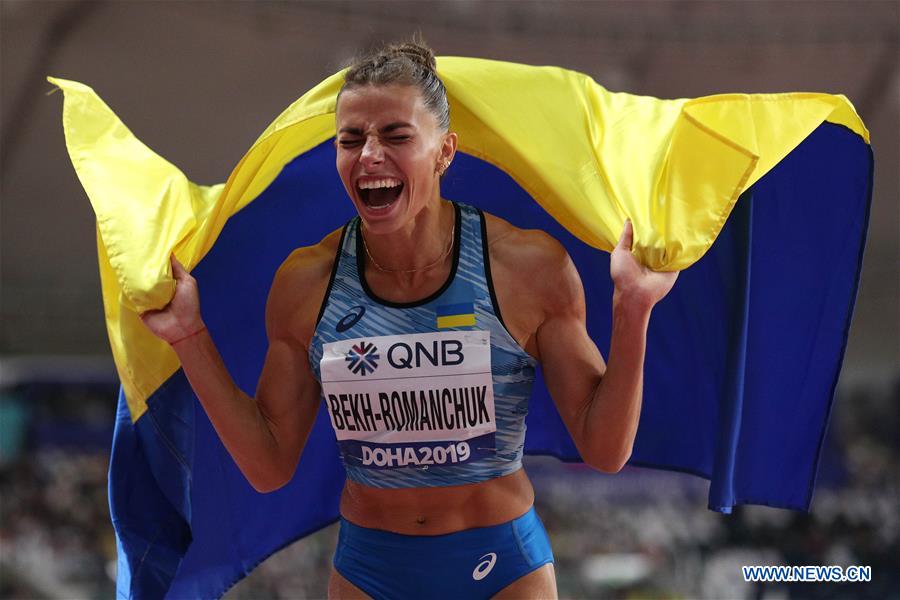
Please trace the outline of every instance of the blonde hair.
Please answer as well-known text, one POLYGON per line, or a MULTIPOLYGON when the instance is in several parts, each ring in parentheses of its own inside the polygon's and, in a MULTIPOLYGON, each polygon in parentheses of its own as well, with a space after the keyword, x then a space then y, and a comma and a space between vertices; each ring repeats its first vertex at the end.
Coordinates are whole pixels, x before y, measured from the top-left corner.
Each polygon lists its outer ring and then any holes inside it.
POLYGON ((450 116, 446 90, 436 71, 436 62, 434 53, 421 38, 414 38, 412 41, 387 45, 356 60, 345 73, 345 81, 338 96, 346 89, 370 85, 409 85, 415 87, 420 91, 425 105, 434 115, 440 128, 445 131, 449 130, 450 116))

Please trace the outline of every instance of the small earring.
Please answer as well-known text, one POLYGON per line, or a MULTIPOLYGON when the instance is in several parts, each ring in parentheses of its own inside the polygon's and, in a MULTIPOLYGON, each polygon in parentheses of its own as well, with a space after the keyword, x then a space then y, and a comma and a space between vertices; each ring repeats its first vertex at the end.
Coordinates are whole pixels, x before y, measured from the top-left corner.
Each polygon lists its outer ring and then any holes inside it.
POLYGON ((446 171, 449 167, 450 165, 450 161, 448 160, 443 160, 441 164, 439 170, 439 175, 443 176, 446 171))

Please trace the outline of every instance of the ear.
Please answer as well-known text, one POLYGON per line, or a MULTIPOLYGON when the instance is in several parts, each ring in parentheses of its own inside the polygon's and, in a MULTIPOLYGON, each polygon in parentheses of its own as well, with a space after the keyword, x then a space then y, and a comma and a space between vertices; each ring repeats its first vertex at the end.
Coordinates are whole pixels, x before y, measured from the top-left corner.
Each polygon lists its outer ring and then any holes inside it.
POLYGON ((454 132, 449 131, 443 135, 443 139, 441 143, 439 159, 442 162, 452 162, 458 146, 458 135, 454 132))

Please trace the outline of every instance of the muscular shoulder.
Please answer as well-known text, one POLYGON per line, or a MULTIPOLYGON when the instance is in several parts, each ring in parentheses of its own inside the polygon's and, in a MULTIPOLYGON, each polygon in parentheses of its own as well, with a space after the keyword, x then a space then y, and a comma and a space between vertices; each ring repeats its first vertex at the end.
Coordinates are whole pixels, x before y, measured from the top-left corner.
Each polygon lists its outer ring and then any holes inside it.
POLYGON ((317 244, 296 249, 285 260, 276 272, 269 295, 266 313, 267 330, 270 337, 289 338, 306 346, 311 338, 315 327, 315 323, 330 278, 339 244, 342 230, 338 229, 329 234, 317 244))
MULTIPOLYGON (((505 284, 510 285, 521 293, 527 293, 537 302, 542 313, 557 313, 570 310, 583 310, 583 288, 580 277, 575 266, 563 245, 556 238, 541 230, 527 230, 519 228, 498 217, 486 214, 487 235, 492 272, 505 278, 505 284)), ((501 284, 498 277, 494 277, 496 286, 501 284)))
POLYGON ((485 213, 487 234, 492 260, 496 252, 498 260, 528 263, 534 268, 552 267, 559 266, 568 259, 568 254, 560 242, 542 230, 518 228, 502 218, 485 213))

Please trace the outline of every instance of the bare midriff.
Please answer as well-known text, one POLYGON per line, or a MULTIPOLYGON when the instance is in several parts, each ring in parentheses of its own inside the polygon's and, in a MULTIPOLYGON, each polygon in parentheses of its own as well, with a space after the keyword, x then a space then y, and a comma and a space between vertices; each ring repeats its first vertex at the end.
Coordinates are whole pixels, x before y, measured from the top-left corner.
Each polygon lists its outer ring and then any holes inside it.
POLYGON ((359 526, 409 535, 439 535, 473 528, 497 525, 515 519, 529 510, 534 500, 533 486, 522 468, 510 474, 483 482, 463 485, 419 488, 387 489, 371 487, 348 480, 341 496, 340 511, 345 519, 359 526))

